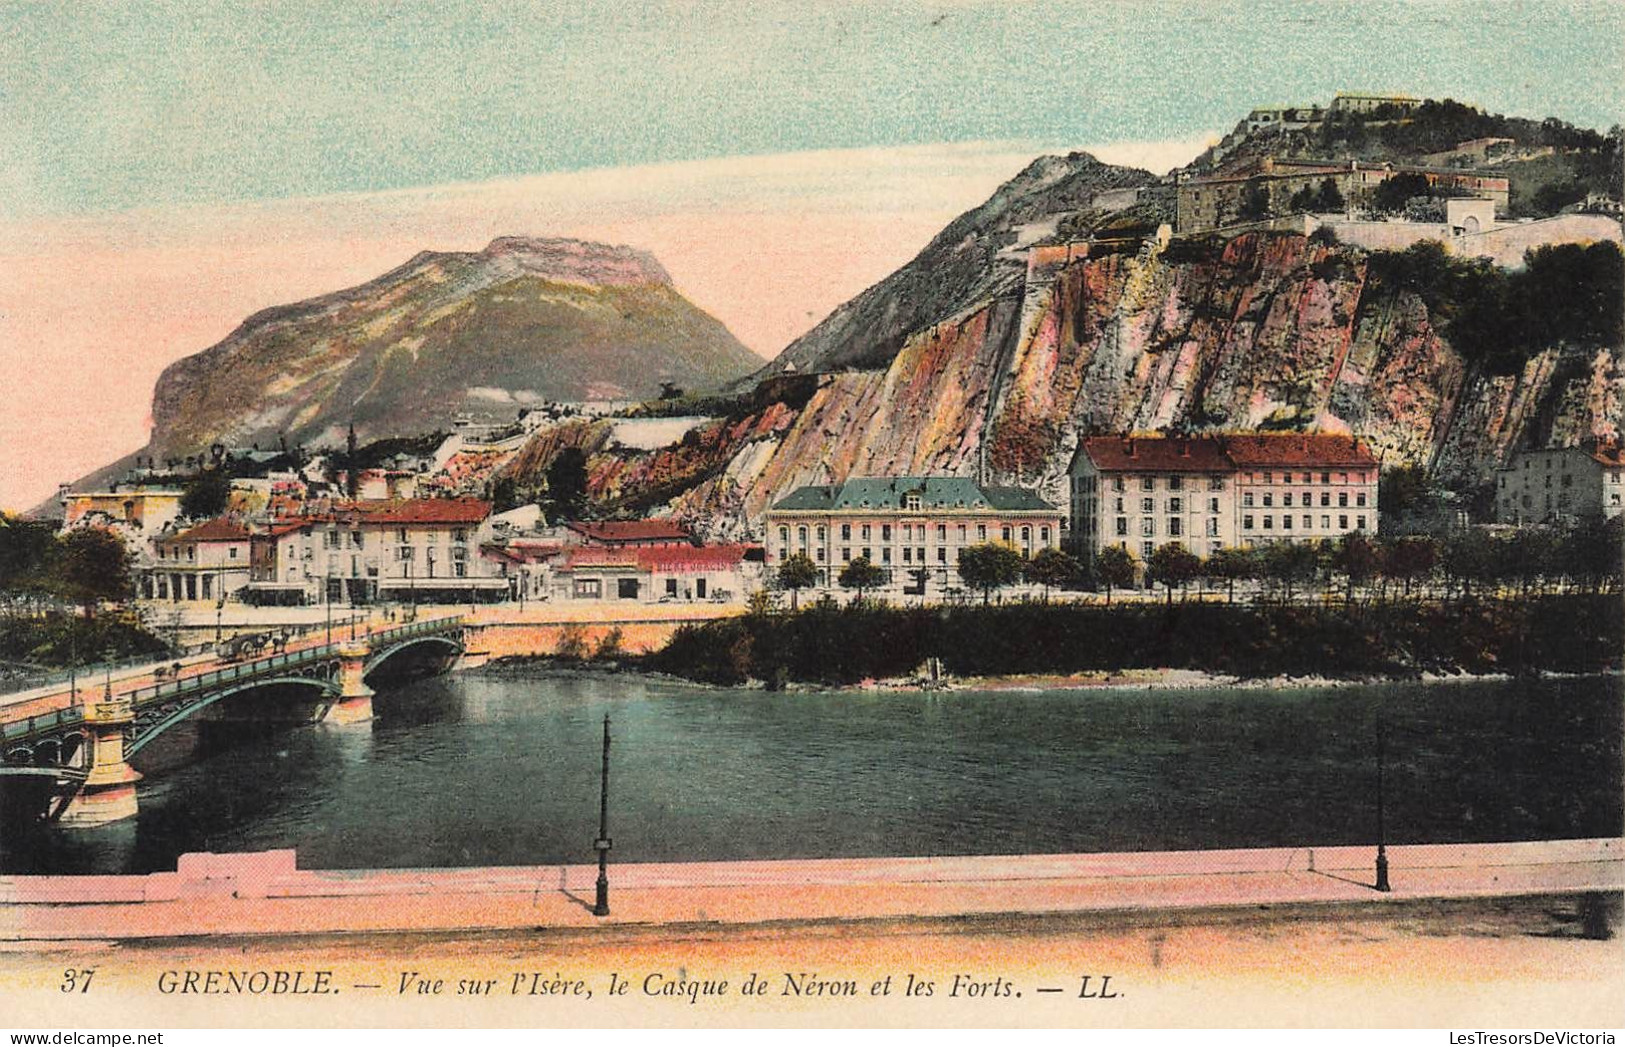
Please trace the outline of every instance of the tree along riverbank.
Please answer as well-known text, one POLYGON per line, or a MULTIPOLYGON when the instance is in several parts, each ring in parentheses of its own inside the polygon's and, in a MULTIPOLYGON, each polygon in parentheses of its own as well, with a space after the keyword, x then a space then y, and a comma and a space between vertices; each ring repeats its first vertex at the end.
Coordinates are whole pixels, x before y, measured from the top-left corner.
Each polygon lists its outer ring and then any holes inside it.
POLYGON ((1193 670, 1233 677, 1411 678, 1426 674, 1602 673, 1621 668, 1621 639, 1625 634, 1625 604, 1617 594, 1569 594, 1517 599, 1469 599, 1446 603, 1401 603, 1341 606, 1176 604, 1109 607, 1041 604, 910 609, 868 604, 843 607, 820 604, 789 614, 756 614, 682 627, 664 649, 638 660, 641 668, 708 683, 739 686, 754 680, 777 686, 793 681, 837 685, 917 675, 934 658, 943 672, 957 677, 1087 673, 1147 669, 1193 670))

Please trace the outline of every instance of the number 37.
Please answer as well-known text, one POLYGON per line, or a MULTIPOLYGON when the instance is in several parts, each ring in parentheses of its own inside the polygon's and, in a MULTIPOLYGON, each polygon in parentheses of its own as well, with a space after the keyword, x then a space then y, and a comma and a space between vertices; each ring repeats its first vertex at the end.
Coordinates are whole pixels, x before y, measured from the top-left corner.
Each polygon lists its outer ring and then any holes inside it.
POLYGON ((89 992, 93 976, 96 972, 96 968, 75 969, 71 968, 63 970, 63 979, 59 987, 59 992, 66 994, 76 993, 84 994, 89 992))

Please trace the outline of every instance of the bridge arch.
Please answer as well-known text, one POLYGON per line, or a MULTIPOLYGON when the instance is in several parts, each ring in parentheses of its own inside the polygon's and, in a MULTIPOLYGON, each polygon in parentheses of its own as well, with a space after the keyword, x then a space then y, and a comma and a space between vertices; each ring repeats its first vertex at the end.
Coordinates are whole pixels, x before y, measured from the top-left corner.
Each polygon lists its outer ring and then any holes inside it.
POLYGON ((75 755, 81 753, 85 745, 86 733, 82 728, 72 727, 57 733, 49 734, 18 742, 6 749, 0 759, 0 767, 41 766, 63 766, 75 755))
POLYGON ((368 659, 364 665, 363 676, 368 676, 394 656, 410 648, 421 645, 432 644, 446 648, 455 655, 460 655, 466 650, 460 639, 447 636, 429 635, 409 638, 385 648, 368 659))
POLYGON ((166 731, 211 705, 235 694, 277 685, 296 685, 314 688, 336 698, 340 692, 338 686, 331 681, 320 677, 287 676, 249 680, 233 686, 199 696, 178 706, 147 726, 138 727, 134 740, 124 749, 127 760, 166 731))

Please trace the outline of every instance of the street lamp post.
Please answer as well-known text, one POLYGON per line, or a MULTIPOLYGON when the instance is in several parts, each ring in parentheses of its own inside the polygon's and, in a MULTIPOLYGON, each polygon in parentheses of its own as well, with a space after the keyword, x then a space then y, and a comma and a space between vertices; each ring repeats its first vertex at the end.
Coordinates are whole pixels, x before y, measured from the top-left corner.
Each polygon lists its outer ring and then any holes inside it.
POLYGON ((332 622, 331 615, 332 611, 331 572, 324 576, 324 596, 326 631, 326 644, 330 646, 332 642, 332 622))
POLYGON ((1387 892, 1391 890, 1389 878, 1389 862, 1386 852, 1385 825, 1385 723, 1382 711, 1379 707, 1377 729, 1377 830, 1378 842, 1375 869, 1376 880, 1375 889, 1381 892, 1387 892))
POLYGON ((225 600, 225 569, 223 563, 217 566, 216 607, 216 618, 215 643, 219 644, 222 639, 222 624, 223 608, 225 600))
POLYGON ((594 845, 598 855, 598 875, 596 883, 596 898, 593 912, 595 916, 607 916, 610 912, 608 896, 609 888, 607 876, 607 855, 612 846, 607 829, 607 818, 610 736, 610 718, 606 712, 603 727, 600 813, 599 833, 594 845))

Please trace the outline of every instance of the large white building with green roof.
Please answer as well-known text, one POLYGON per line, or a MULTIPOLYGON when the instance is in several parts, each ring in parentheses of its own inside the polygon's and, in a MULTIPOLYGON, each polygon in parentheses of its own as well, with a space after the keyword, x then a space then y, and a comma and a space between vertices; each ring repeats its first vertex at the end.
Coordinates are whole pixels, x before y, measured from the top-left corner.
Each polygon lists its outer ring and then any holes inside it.
POLYGON ((960 586, 956 568, 960 549, 988 542, 1004 543, 1029 556, 1042 549, 1060 546, 1063 512, 1026 488, 982 485, 969 478, 937 476, 851 478, 840 484, 802 486, 773 504, 766 514, 766 560, 770 569, 794 554, 804 554, 819 568, 821 585, 833 584, 843 566, 862 557, 889 573, 890 583, 920 593, 960 586))

